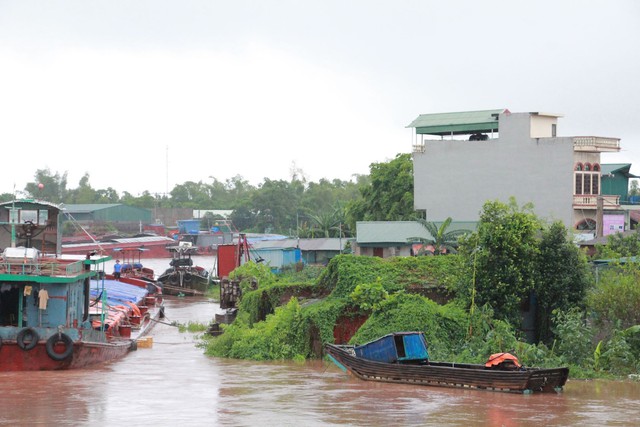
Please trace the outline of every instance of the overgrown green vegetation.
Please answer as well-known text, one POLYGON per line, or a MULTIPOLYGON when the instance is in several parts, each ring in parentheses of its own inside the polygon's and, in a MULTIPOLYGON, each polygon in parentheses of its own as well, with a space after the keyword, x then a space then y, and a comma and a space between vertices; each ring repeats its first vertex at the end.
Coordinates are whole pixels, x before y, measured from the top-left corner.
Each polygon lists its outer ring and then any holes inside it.
POLYGON ((220 337, 206 339, 206 352, 211 355, 257 359, 300 359, 318 356, 318 343, 334 342, 341 329, 353 324, 352 344, 360 344, 392 332, 407 330, 425 331, 432 359, 481 363, 492 353, 503 351, 515 353, 526 366, 570 366, 572 377, 615 376, 638 372, 640 356, 640 293, 639 289, 640 269, 635 263, 614 264, 594 277, 590 272, 586 258, 572 243, 566 229, 559 223, 547 225, 539 221, 527 206, 519 208, 514 201, 506 205, 496 201, 486 203, 479 229, 461 239, 459 254, 382 259, 344 255, 335 257, 326 268, 316 268, 311 274, 293 270, 281 277, 254 265, 243 265, 235 274, 248 284, 258 282, 243 295, 238 318, 220 337), (535 299, 538 336, 533 343, 527 343, 520 324, 523 306, 535 299), (434 302, 434 293, 442 301, 434 302))
MULTIPOLYGON (((534 215, 531 205, 520 206, 513 200, 506 203, 491 200, 484 205, 478 229, 454 243, 444 224, 433 236, 434 253, 444 253, 441 249, 458 247, 458 253, 443 256, 382 259, 347 255, 336 256, 326 268, 297 266, 277 277, 264 265, 247 263, 232 274, 241 284, 243 295, 237 320, 219 337, 205 339, 206 354, 262 360, 307 358, 317 356, 319 344, 335 341, 342 332, 354 342, 362 342, 396 330, 423 330, 429 339, 431 357, 463 362, 480 362, 496 351, 513 351, 525 365, 551 366, 570 365, 572 377, 619 375, 638 372, 640 356, 640 270, 634 258, 640 256, 640 231, 630 236, 612 235, 607 246, 598 246, 596 258, 615 260, 592 276, 586 257, 577 248, 562 223, 546 224, 534 215), (532 308, 537 333, 532 345, 525 342, 521 314, 532 308), (340 328, 352 326, 353 331, 340 332, 340 328)), ((302 174, 294 173, 289 181, 267 179, 255 188, 239 175, 224 182, 188 182, 175 186, 169 195, 119 193, 114 189, 92 189, 87 173, 75 189, 67 188, 67 176, 44 169, 36 172, 33 183, 28 183, 22 194, 56 203, 119 203, 148 208, 182 207, 204 209, 233 209, 232 220, 240 230, 307 236, 350 236, 358 220, 416 220, 413 208, 413 175, 410 155, 401 154, 389 162, 371 164, 370 176, 358 176, 354 181, 322 180, 317 183, 307 182, 302 174)), ((202 325, 183 325, 185 330, 198 330, 202 325)), ((0 200, 10 200, 14 194, 2 194, 0 200)))
POLYGON ((203 332, 207 330, 207 325, 201 324, 203 323, 189 321, 185 324, 181 323, 176 323, 174 324, 178 327, 179 331, 183 333, 186 332, 194 333, 203 332))

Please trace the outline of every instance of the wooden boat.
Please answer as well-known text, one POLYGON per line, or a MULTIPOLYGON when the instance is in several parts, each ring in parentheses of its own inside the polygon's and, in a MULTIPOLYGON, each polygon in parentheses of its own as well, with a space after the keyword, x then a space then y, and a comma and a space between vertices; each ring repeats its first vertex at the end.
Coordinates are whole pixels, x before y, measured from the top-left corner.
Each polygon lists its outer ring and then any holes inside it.
POLYGON ((144 247, 140 247, 130 248, 125 247, 119 248, 113 250, 115 257, 119 256, 122 261, 121 277, 127 277, 136 278, 152 282, 155 282, 155 274, 153 269, 146 267, 142 264, 142 259, 149 250, 144 247))
POLYGON ((514 362, 503 364, 466 364, 430 361, 423 332, 402 332, 387 335, 369 343, 359 346, 325 344, 325 351, 329 358, 339 367, 364 380, 432 386, 457 387, 476 389, 523 393, 560 391, 567 381, 569 371, 566 367, 547 369, 518 367, 514 362))
POLYGON ((103 273, 104 263, 112 257, 88 254, 84 256, 59 255, 61 208, 43 201, 25 200, 0 204, 0 246, 5 247, 0 262, 0 371, 51 370, 81 368, 118 359, 137 348, 137 340, 143 337, 163 314, 164 309, 159 288, 148 282, 129 277, 120 281, 110 280, 103 273))
POLYGON ((192 255, 196 254, 198 249, 184 242, 177 246, 170 247, 169 250, 173 253, 173 257, 170 263, 170 267, 162 274, 157 279, 158 283, 162 286, 164 294, 171 295, 204 295, 209 288, 211 279, 207 270, 202 267, 193 265, 192 255))

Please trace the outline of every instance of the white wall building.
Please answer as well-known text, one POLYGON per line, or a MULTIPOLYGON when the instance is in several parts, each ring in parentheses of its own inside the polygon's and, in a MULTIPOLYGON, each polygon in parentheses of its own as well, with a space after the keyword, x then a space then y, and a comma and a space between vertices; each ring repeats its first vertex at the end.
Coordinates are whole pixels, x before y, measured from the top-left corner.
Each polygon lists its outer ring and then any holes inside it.
POLYGON ((425 211, 427 221, 442 221, 449 217, 456 221, 477 221, 483 205, 488 200, 507 202, 513 195, 520 206, 532 201, 536 215, 549 221, 560 220, 570 229, 594 231, 600 213, 611 214, 619 211, 619 196, 601 195, 601 175, 600 156, 602 152, 616 152, 620 150, 620 139, 590 136, 582 137, 557 137, 558 115, 545 113, 513 113, 505 109, 457 113, 427 114, 421 115, 408 126, 414 131, 413 155, 414 167, 414 203, 416 209, 425 211), (598 203, 602 203, 602 209, 598 210, 598 203))

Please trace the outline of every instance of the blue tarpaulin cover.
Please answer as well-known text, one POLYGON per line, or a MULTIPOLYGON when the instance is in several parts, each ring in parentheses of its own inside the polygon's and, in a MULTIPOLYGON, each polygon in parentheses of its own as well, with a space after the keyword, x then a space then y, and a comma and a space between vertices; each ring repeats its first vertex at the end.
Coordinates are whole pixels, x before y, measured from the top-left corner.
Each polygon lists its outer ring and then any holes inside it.
POLYGON ((102 291, 103 282, 108 306, 122 305, 126 305, 126 302, 136 303, 144 298, 148 293, 147 289, 133 285, 118 281, 104 279, 106 280, 91 280, 91 298, 94 299, 98 297, 102 291))

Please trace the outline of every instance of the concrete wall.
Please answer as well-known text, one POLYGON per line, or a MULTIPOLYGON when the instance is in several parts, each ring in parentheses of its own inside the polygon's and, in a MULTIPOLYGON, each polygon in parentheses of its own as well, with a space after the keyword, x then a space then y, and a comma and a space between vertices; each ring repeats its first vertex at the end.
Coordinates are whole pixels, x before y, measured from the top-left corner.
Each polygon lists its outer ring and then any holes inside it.
POLYGON ((532 201, 536 215, 551 220, 560 219, 568 227, 572 227, 573 179, 574 152, 572 138, 531 138, 531 116, 527 113, 500 114, 500 131, 499 138, 482 141, 454 140, 425 140, 425 153, 414 153, 414 163, 415 209, 426 210, 426 220, 431 221, 441 221, 451 216, 455 221, 477 221, 483 205, 488 200, 499 200, 506 203, 514 195, 519 206, 532 201))
MULTIPOLYGON (((395 246, 393 247, 382 247, 382 257, 387 258, 391 257, 398 256, 404 257, 411 256, 411 246, 395 246)), ((365 247, 357 246, 355 249, 355 254, 363 256, 374 256, 374 247, 365 247)))
POLYGON ((545 138, 554 137, 553 132, 553 125, 557 125, 557 117, 552 116, 538 115, 531 115, 531 123, 530 134, 531 138, 545 138))

